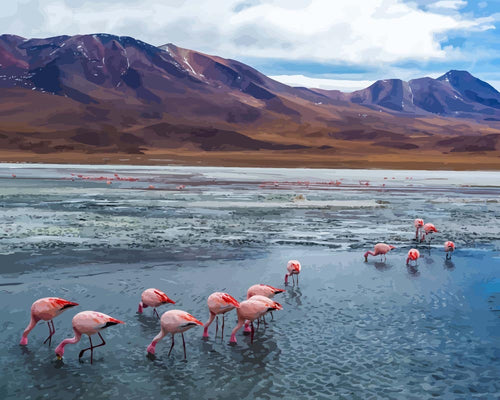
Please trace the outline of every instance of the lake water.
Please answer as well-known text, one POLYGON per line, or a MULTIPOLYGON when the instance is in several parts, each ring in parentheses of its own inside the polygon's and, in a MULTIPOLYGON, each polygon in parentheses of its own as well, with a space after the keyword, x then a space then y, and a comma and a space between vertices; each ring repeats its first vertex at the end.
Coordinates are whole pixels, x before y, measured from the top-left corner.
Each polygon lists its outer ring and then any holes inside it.
MULTIPOLYGON (((479 172, 152 167, 0 164, 0 299, 1 317, 0 348, 0 392, 3 399, 76 398, 142 399, 151 397, 221 399, 324 398, 366 399, 479 398, 500 398, 500 173, 479 172), (188 359, 184 362, 180 336, 170 357, 168 338, 158 344, 156 360, 146 358, 146 347, 159 330, 159 323, 147 308, 142 316, 136 313, 141 291, 152 286, 162 290, 178 303, 173 307, 187 311, 204 322, 208 318, 206 299, 213 291, 226 291, 242 301, 249 286, 260 282, 282 287, 287 260, 299 259, 303 265, 299 287, 288 286, 286 292, 275 299, 285 307, 257 331, 254 343, 240 331, 237 346, 229 346, 229 335, 237 320, 234 311, 226 316, 224 340, 214 338, 215 326, 211 325, 209 341, 202 340, 202 328, 195 328, 185 333, 188 359), (63 363, 56 360, 53 348, 64 338, 72 336, 71 317, 83 309, 100 311, 127 322, 102 332, 108 344, 95 350, 93 366, 87 355, 78 363, 79 350, 88 346, 86 337, 76 345, 67 345, 63 363), (19 346, 20 335, 29 321, 29 308, 34 299, 56 295, 81 304, 54 319, 56 330, 51 347, 41 344, 49 332, 45 323, 31 331, 28 347, 19 346), (430 245, 414 243, 413 219, 419 217, 439 228, 430 245), (379 241, 397 246, 384 263, 377 258, 364 263, 363 253, 379 241), (405 266, 406 252, 417 245, 422 256, 416 268, 405 266), (442 247, 445 240, 453 240, 458 245, 451 261, 446 261, 442 247)), ((159 312, 174 308, 170 305, 159 308, 159 312)))

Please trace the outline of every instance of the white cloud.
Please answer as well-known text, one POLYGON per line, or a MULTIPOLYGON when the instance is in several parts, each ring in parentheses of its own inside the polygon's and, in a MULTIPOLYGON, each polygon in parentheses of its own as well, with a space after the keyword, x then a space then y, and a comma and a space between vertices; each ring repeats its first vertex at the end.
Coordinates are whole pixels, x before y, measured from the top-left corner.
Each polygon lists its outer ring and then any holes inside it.
POLYGON ((467 5, 467 1, 463 0, 442 0, 434 3, 429 4, 427 8, 434 9, 446 9, 457 10, 462 8, 466 6, 467 5))
POLYGON ((344 92, 350 92, 365 88, 371 85, 375 81, 365 80, 346 80, 336 79, 314 78, 301 75, 278 75, 274 76, 270 76, 270 78, 288 85, 291 86, 323 89, 330 90, 340 90, 344 92))
MULTIPOLYGON (((401 0, 270 0, 266 1, 246 0, 207 1, 203 0, 117 0, 110 2, 55 0, 31 0, 30 6, 19 7, 21 11, 10 17, 0 14, 0 22, 4 31, 29 37, 84 33, 105 32, 133 36, 156 45, 172 42, 180 46, 232 58, 250 57, 377 65, 408 60, 447 60, 461 56, 460 51, 452 47, 442 48, 437 38, 455 30, 469 31, 491 29, 491 18, 464 17, 459 14, 445 15, 429 10, 422 10, 412 3, 405 3, 401 0), (34 11, 27 14, 27 8, 34 11)), ((438 1, 458 6, 463 0, 438 1)))

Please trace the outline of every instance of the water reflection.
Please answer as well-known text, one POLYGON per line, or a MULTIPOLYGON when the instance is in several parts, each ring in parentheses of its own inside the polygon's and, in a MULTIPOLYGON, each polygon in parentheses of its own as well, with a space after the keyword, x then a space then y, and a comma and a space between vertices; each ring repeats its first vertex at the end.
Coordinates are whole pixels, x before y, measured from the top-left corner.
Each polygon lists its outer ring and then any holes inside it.
POLYGON ((415 278, 420 276, 420 272, 418 269, 418 265, 412 265, 408 264, 406 265, 408 273, 408 274, 413 277, 415 277, 415 278))
POLYGON ((450 260, 452 259, 445 259, 444 264, 444 268, 449 270, 453 270, 455 269, 455 265, 453 261, 450 260))
POLYGON ((375 268, 379 271, 383 271, 390 270, 393 266, 392 264, 384 262, 375 262, 374 264, 375 268))

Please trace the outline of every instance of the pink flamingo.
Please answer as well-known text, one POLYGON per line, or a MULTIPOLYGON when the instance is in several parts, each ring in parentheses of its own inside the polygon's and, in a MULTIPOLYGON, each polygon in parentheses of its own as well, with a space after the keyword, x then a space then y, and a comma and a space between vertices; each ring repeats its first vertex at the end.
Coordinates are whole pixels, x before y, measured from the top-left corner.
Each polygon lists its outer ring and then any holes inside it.
MULTIPOLYGON (((273 287, 269 285, 261 284, 257 284, 250 287, 247 292, 247 300, 256 295, 261 295, 269 298, 273 298, 277 294, 285 292, 285 290, 273 287)), ((248 324, 248 320, 245 324, 245 332, 249 332, 248 324)), ((272 312, 271 313, 272 319, 274 319, 272 312)), ((265 318, 264 321, 265 324, 265 318)))
POLYGON ((69 308, 80 305, 77 303, 68 301, 62 298, 50 297, 37 299, 31 306, 31 318, 29 323, 22 335, 20 345, 28 345, 28 340, 27 336, 40 320, 47 321, 49 329, 49 336, 45 339, 44 344, 49 340, 49 347, 51 344, 51 337, 55 334, 55 329, 53 319, 69 308))
POLYGON ((409 265, 410 261, 415 261, 415 265, 416 265, 417 261, 420 256, 420 254, 418 250, 416 249, 410 249, 406 260, 406 264, 409 265))
POLYGON ((368 255, 370 255, 374 256, 379 255, 384 256, 384 260, 386 260, 386 254, 390 251, 396 248, 395 247, 395 246, 384 244, 386 243, 377 243, 374 247, 374 251, 368 251, 364 254, 365 262, 369 261, 368 260, 368 255))
POLYGON ((283 308, 280 304, 264 296, 257 295, 240 303, 240 306, 237 310, 238 322, 231 334, 230 343, 237 343, 235 335, 240 328, 244 325, 246 320, 250 321, 251 327, 251 343, 253 343, 254 331, 253 321, 269 311, 282 310, 283 308))
POLYGON ((151 288, 144 291, 141 296, 141 302, 139 303, 138 312, 140 314, 142 314, 144 308, 151 307, 153 308, 153 312, 159 320, 160 318, 156 309, 155 308, 168 303, 175 304, 175 302, 171 299, 163 292, 157 289, 151 288))
POLYGON ((289 260, 287 264, 287 273, 285 276, 285 285, 288 285, 288 277, 292 275, 292 283, 294 279, 294 275, 296 275, 297 277, 297 286, 298 284, 298 276, 300 272, 301 270, 301 265, 299 261, 295 260, 289 260))
POLYGON ((416 234, 415 239, 418 240, 419 235, 419 231, 424 225, 424 220, 422 219, 415 219, 414 221, 414 225, 416 229, 416 234))
POLYGON ((216 331, 215 335, 217 336, 218 330, 218 315, 222 313, 222 340, 224 333, 224 315, 228 312, 235 308, 239 308, 240 306, 239 302, 227 293, 219 292, 215 292, 209 296, 207 300, 207 304, 209 309, 209 320, 205 323, 204 328, 203 337, 208 339, 208 329, 215 318, 216 320, 216 331))
POLYGON ((250 287, 247 292, 247 299, 251 298, 253 296, 257 295, 261 295, 270 298, 272 298, 277 294, 285 292, 285 290, 273 287, 269 285, 263 284, 257 284, 250 287))
POLYGON ((72 338, 67 338, 60 343, 55 350, 58 359, 61 360, 64 354, 65 346, 68 344, 74 344, 79 342, 83 333, 89 336, 90 347, 81 350, 79 354, 79 358, 80 360, 86 350, 90 350, 91 354, 90 360, 92 365, 93 361, 93 349, 99 347, 104 346, 106 343, 100 333, 100 331, 111 326, 124 323, 124 322, 111 317, 108 315, 94 311, 84 311, 75 315, 72 320, 72 325, 75 336, 72 338), (91 339, 91 336, 97 333, 102 342, 101 344, 94 346, 91 339))
POLYGON ((446 259, 451 259, 451 254, 455 249, 455 245, 453 241, 447 241, 444 243, 444 247, 446 254, 446 259))
POLYGON ((197 325, 202 326, 204 324, 188 313, 180 310, 171 310, 164 313, 161 318, 161 330, 159 334, 155 336, 151 343, 147 348, 147 352, 153 356, 155 353, 155 348, 157 343, 166 336, 167 333, 171 333, 172 339, 170 350, 168 355, 169 357, 174 345, 174 335, 180 332, 183 340, 184 357, 186 360, 186 351, 185 342, 183 334, 186 331, 197 325))
MULTIPOLYGON (((424 241, 427 235, 429 235, 435 232, 437 233, 438 231, 435 226, 431 223, 426 223, 423 227, 423 233, 422 231, 421 241, 424 241)), ((430 236, 430 241, 432 238, 432 236, 430 236)))

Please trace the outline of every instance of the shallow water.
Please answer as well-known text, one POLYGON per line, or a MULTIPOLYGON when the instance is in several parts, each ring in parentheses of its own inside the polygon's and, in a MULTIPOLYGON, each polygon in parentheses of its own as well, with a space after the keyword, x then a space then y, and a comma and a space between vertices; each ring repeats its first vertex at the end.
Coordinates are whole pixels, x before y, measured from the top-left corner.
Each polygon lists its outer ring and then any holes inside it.
POLYGON ((2 312, 0 392, 11 398, 137 398, 162 395, 172 398, 382 398, 498 398, 500 394, 500 202, 500 174, 413 171, 291 170, 217 168, 161 168, 11 165, 0 165, 0 305, 2 312), (189 361, 183 361, 181 337, 177 337, 173 354, 168 358, 169 338, 158 344, 156 360, 147 359, 145 349, 160 327, 148 308, 141 317, 136 312, 141 291, 152 286, 163 290, 178 303, 159 310, 184 309, 203 321, 207 320, 206 297, 214 291, 225 291, 242 300, 248 287, 258 282, 282 286, 285 262, 294 257, 304 264, 299 287, 290 287, 277 299, 284 307, 267 326, 260 326, 253 344, 240 330, 237 346, 228 346, 230 331, 235 324, 235 313, 227 315, 224 340, 214 338, 215 326, 211 325, 209 341, 201 340, 202 328, 194 328, 185 334, 189 361), (78 363, 78 351, 87 345, 86 340, 66 348, 64 362, 57 362, 53 353, 56 343, 72 334, 70 320, 76 312, 88 309, 101 311, 127 322, 103 331, 107 345, 96 350, 93 366, 86 356, 78 363), (82 304, 55 319, 56 333, 52 347, 41 344, 48 333, 46 325, 37 326, 29 336, 29 345, 23 349, 17 344, 29 317, 29 306, 35 299, 56 295, 82 304), (405 252, 415 245, 412 221, 416 216, 434 222, 440 231, 430 246, 419 245, 422 255, 417 268, 405 267, 405 252), (384 263, 375 258, 364 264, 362 252, 381 240, 397 246, 384 263), (459 247, 450 262, 445 260, 441 243, 451 238, 459 247), (113 180, 114 173, 139 180, 113 180))

